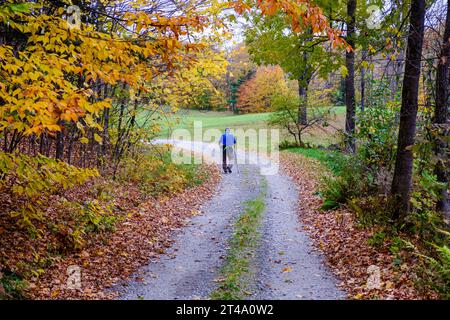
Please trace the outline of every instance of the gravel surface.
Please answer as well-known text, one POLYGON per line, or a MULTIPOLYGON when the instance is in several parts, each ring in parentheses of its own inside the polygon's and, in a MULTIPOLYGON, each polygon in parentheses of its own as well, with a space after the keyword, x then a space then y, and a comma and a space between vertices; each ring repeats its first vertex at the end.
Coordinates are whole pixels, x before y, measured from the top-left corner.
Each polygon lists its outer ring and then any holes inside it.
POLYGON ((184 299, 196 299, 207 298, 216 286, 214 279, 218 277, 220 268, 226 255, 227 243, 235 220, 244 207, 244 202, 258 197, 259 189, 254 186, 259 180, 248 179, 248 175, 256 175, 258 171, 256 167, 250 167, 249 173, 245 170, 239 175, 235 173, 224 175, 218 189, 218 193, 200 209, 202 214, 191 219, 188 225, 175 235, 175 244, 167 253, 152 261, 136 276, 141 280, 128 283, 116 288, 121 294, 120 299, 161 299, 165 300, 184 299))
MULTIPOLYGON (((246 201, 256 198, 259 193, 258 185, 263 178, 257 165, 240 165, 240 175, 235 172, 224 176, 219 186, 217 194, 203 206, 201 215, 192 218, 187 226, 174 235, 175 243, 172 248, 158 258, 150 261, 136 277, 139 281, 134 280, 116 287, 120 294, 119 299, 207 299, 217 285, 214 280, 219 276, 220 268, 227 254, 227 242, 232 232, 234 222, 245 206, 246 201)), ((347 295, 335 286, 337 281, 324 264, 322 256, 312 248, 310 239, 299 221, 296 209, 298 192, 290 178, 281 174, 264 176, 267 182, 266 208, 263 217, 260 242, 251 265, 251 275, 247 280, 252 293, 247 299, 344 299, 347 295)))
POLYGON ((257 251, 254 265, 256 266, 255 279, 256 292, 251 299, 285 299, 289 300, 308 299, 344 299, 347 295, 336 287, 337 281, 325 265, 322 257, 317 251, 313 251, 311 241, 299 220, 296 210, 297 198, 296 188, 290 178, 284 175, 270 175, 266 177, 268 187, 266 201, 266 207, 263 225, 261 229, 261 237, 260 246, 257 251))

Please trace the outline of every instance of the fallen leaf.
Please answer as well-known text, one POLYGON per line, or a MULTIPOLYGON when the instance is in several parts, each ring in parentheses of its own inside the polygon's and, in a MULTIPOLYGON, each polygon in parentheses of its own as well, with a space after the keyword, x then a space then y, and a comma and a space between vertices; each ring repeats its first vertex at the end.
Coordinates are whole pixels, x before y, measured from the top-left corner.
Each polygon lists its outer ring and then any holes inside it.
POLYGON ((392 288, 394 284, 390 281, 387 281, 385 284, 385 288, 387 289, 391 289, 392 288))
POLYGON ((282 270, 283 273, 287 273, 292 272, 292 268, 291 267, 287 267, 282 270))

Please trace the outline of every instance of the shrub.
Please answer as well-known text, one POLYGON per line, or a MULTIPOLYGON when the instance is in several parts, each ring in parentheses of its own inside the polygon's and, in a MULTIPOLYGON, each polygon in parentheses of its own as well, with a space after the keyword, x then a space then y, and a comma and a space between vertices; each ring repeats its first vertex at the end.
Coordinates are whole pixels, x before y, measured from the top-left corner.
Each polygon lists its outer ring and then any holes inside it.
POLYGON ((18 275, 12 272, 0 272, 0 300, 13 299, 24 299, 24 291, 28 288, 27 282, 18 275))
POLYGON ((416 255, 420 258, 422 263, 419 265, 418 270, 420 277, 418 281, 421 288, 430 288, 436 291, 440 294, 442 299, 450 299, 450 290, 449 286, 450 282, 450 248, 446 245, 441 245, 441 246, 433 244, 432 246, 434 250, 427 255, 416 252, 416 255))
POLYGON ((440 246, 434 245, 435 248, 439 256, 435 259, 431 259, 430 262, 431 266, 435 268, 437 272, 435 273, 434 282, 435 288, 443 294, 443 298, 448 299, 450 298, 450 290, 449 286, 450 282, 450 249, 446 245, 440 246))
POLYGON ((357 131, 355 136, 358 140, 357 150, 359 159, 366 168, 364 168, 372 173, 376 178, 381 177, 378 181, 389 180, 389 177, 382 177, 384 175, 389 175, 393 168, 395 162, 395 158, 397 138, 397 126, 396 119, 397 107, 372 107, 367 109, 363 112, 358 113, 357 120, 357 131))
POLYGON ((88 169, 78 168, 61 161, 48 158, 42 155, 33 157, 23 154, 9 154, 0 152, 0 188, 2 192, 9 193, 16 198, 20 199, 18 207, 8 213, 17 220, 17 224, 22 228, 26 229, 33 238, 42 234, 42 230, 37 224, 44 221, 44 210, 49 198, 51 195, 84 183, 90 178, 98 176, 98 171, 95 169, 88 169))
POLYGON ((296 142, 294 141, 283 140, 279 145, 279 149, 282 150, 294 148, 300 148, 303 147, 296 142))
POLYGON ((338 207, 341 204, 345 204, 367 191, 370 185, 363 173, 363 169, 360 162, 351 157, 344 158, 339 158, 340 162, 334 169, 335 175, 327 175, 322 178, 322 190, 321 192, 324 198, 324 202, 323 209, 330 209, 338 207))
POLYGON ((107 202, 101 203, 98 199, 86 200, 84 203, 72 202, 62 199, 59 206, 62 207, 69 213, 68 217, 65 217, 56 222, 53 226, 53 231, 59 236, 62 247, 58 249, 62 251, 71 250, 78 250, 84 247, 88 234, 93 233, 101 233, 114 231, 116 223, 121 219, 121 216, 113 213, 112 206, 107 202))
POLYGON ((373 234, 367 241, 369 245, 373 246, 380 247, 385 243, 386 237, 387 236, 385 232, 381 231, 373 234))
POLYGON ((143 152, 124 160, 122 166, 117 174, 118 181, 125 181, 137 184, 143 192, 156 196, 166 193, 175 192, 180 192, 185 189, 202 183, 206 178, 206 173, 200 171, 198 165, 190 164, 176 164, 171 161, 171 153, 169 147, 157 146, 154 150, 143 152))

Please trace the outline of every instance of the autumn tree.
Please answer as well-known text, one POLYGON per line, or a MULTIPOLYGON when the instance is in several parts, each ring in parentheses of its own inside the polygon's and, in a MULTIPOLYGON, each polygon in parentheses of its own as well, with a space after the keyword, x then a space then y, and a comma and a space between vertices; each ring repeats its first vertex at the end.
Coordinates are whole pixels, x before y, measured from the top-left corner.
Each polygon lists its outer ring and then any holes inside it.
POLYGON ((228 94, 228 103, 230 108, 232 112, 237 112, 237 101, 240 87, 248 80, 253 77, 256 71, 256 65, 250 60, 250 56, 247 48, 242 42, 232 48, 227 55, 227 59, 228 63, 226 79, 226 86, 228 94))
POLYGON ((210 110, 224 108, 226 104, 226 94, 225 89, 222 83, 226 76, 228 63, 224 52, 213 48, 212 44, 205 44, 204 48, 199 52, 191 54, 196 63, 191 63, 185 67, 175 72, 171 76, 164 75, 155 79, 156 84, 161 90, 158 94, 159 104, 170 106, 174 110, 177 108, 186 108, 210 110))
POLYGON ((298 122, 302 124, 306 123, 307 117, 308 87, 314 75, 318 73, 323 77, 327 77, 329 73, 339 65, 339 56, 330 52, 325 44, 328 40, 319 36, 314 38, 310 28, 305 28, 304 32, 295 33, 289 30, 290 25, 285 15, 280 14, 268 17, 261 17, 256 14, 252 18, 252 27, 246 31, 246 42, 249 48, 249 51, 254 61, 259 64, 279 64, 290 78, 296 80, 298 84, 299 105, 298 122))
POLYGON ((288 92, 288 87, 286 83, 285 76, 282 70, 279 66, 266 66, 264 67, 258 67, 258 68, 254 77, 247 81, 239 88, 237 106, 238 111, 243 113, 258 112, 266 112, 271 111, 271 99, 276 94, 282 94, 288 92))
POLYGON ((151 138, 158 126, 154 116, 158 112, 164 112, 157 97, 165 88, 157 85, 155 79, 171 78, 180 68, 191 68, 196 61, 196 56, 205 45, 200 41, 187 41, 190 34, 202 32, 207 25, 213 31, 217 15, 208 11, 219 6, 205 1, 179 1, 175 4, 168 4, 164 1, 129 1, 125 2, 77 1, 74 7, 71 1, 48 1, 32 2, 7 0, 0 5, 0 140, 2 147, 0 154, 0 188, 18 197, 29 197, 24 203, 30 203, 18 211, 17 218, 21 225, 33 229, 33 222, 42 218, 42 203, 38 197, 50 196, 56 186, 65 189, 84 182, 90 177, 98 175, 97 170, 80 168, 99 168, 106 175, 116 173, 121 162, 142 139, 151 138))
MULTIPOLYGON (((196 13, 193 2, 179 2, 179 10, 173 10, 175 6, 164 6, 159 1, 148 7, 140 1, 123 3, 119 5, 90 4, 90 2, 78 1, 72 11, 68 11, 69 2, 62 1, 42 4, 26 3, 3 5, 0 18, 2 29, 6 31, 1 48, 2 60, 0 96, 2 100, 1 129, 4 136, 4 151, 12 152, 24 137, 40 138, 40 151, 50 150, 47 146, 56 137, 56 157, 61 158, 64 153, 63 147, 68 141, 70 147, 75 142, 87 143, 93 141, 90 152, 98 148, 104 138, 109 138, 109 121, 116 119, 117 143, 123 144, 119 149, 128 145, 131 131, 137 124, 137 112, 144 102, 148 102, 154 88, 148 84, 155 78, 163 75, 170 76, 176 70, 194 61, 190 52, 200 49, 199 45, 183 41, 189 32, 200 31, 205 27, 209 18, 196 13), (117 107, 118 118, 110 117, 110 110, 117 107), (68 137, 65 131, 72 132, 68 137), (134 103, 129 104, 131 98, 134 103)), ((203 3, 197 7, 199 11, 206 7, 203 3)))

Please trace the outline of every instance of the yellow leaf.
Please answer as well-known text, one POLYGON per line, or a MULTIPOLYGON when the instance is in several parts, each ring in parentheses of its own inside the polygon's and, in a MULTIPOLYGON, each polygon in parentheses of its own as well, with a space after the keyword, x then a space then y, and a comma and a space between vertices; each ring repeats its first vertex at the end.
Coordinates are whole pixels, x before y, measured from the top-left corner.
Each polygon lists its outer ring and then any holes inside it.
POLYGON ((340 72, 342 76, 343 77, 345 78, 348 74, 348 68, 347 70, 346 66, 341 66, 340 71, 340 72))
POLYGON ((79 122, 77 122, 76 125, 79 130, 83 132, 84 132, 84 128, 82 124, 79 122))
POLYGON ((29 78, 34 81, 38 79, 39 77, 39 73, 33 72, 29 72, 31 73, 28 73, 29 78))
POLYGON ((385 285, 386 290, 387 289, 391 289, 393 287, 393 283, 391 281, 387 281, 385 285))
POLYGON ((81 137, 79 141, 84 144, 87 144, 89 141, 86 137, 82 137, 82 139, 81 137))
POLYGON ((45 127, 50 131, 61 131, 61 127, 59 125, 53 124, 49 124, 51 125, 44 125, 44 127, 45 127))
POLYGON ((53 298, 57 297, 59 294, 59 290, 54 290, 53 292, 52 290, 51 297, 53 298))
POLYGON ((102 139, 99 135, 95 133, 94 136, 94 140, 97 142, 101 144, 102 143, 102 139))
POLYGON ((14 90, 12 94, 13 96, 17 96, 18 94, 19 92, 20 94, 21 88, 17 88, 19 89, 14 90))

